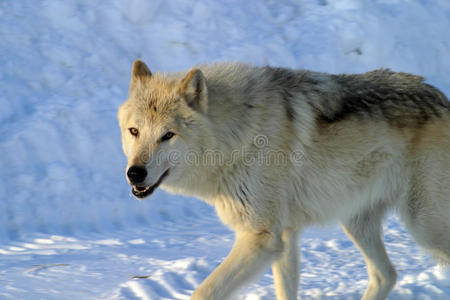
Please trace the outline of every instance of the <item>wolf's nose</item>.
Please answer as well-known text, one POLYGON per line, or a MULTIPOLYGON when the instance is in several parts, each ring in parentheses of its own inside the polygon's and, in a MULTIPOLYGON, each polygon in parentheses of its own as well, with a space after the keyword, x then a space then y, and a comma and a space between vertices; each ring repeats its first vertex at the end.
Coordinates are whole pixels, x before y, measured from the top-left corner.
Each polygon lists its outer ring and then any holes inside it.
POLYGON ((131 183, 134 184, 142 183, 145 179, 147 175, 147 172, 145 168, 137 166, 132 166, 128 169, 127 174, 127 175, 131 183))

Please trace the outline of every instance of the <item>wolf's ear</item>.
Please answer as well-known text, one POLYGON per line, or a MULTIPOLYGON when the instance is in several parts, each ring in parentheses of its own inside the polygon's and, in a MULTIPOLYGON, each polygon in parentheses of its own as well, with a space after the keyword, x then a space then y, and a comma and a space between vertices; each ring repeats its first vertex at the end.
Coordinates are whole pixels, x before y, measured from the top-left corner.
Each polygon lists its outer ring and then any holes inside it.
POLYGON ((145 78, 149 78, 153 75, 152 74, 150 70, 145 63, 140 60, 136 60, 133 64, 132 69, 132 73, 131 86, 135 85, 138 81, 142 81, 145 78))
POLYGON ((207 111, 208 97, 206 80, 201 70, 197 69, 192 69, 184 79, 182 79, 179 87, 179 91, 180 95, 184 97, 188 105, 194 109, 203 113, 207 111))

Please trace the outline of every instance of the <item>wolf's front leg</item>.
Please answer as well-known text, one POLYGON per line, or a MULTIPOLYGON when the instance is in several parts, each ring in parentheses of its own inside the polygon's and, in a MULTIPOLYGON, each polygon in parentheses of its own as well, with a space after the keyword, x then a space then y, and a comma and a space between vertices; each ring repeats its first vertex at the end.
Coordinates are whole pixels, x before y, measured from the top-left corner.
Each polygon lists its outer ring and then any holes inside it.
POLYGON ((297 288, 299 284, 299 261, 298 238, 298 231, 289 228, 283 229, 282 240, 284 245, 281 257, 273 263, 272 268, 275 284, 277 300, 293 300, 297 299, 297 288))
POLYGON ((192 295, 192 300, 222 300, 227 299, 243 285, 264 271, 280 254, 282 250, 282 243, 280 235, 275 234, 264 231, 265 232, 241 232, 237 233, 235 244, 226 259, 221 263, 217 269, 213 271, 192 295))

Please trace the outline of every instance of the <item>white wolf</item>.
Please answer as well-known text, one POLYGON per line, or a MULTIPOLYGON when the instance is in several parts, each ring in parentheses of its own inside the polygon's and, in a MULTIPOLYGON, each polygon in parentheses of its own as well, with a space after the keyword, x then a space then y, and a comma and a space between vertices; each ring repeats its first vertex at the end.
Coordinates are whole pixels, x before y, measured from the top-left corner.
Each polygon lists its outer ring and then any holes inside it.
POLYGON ((119 110, 118 116, 122 134, 123 149, 128 158, 127 177, 136 198, 143 198, 151 194, 159 185, 170 192, 196 196, 215 206, 220 219, 236 232, 236 241, 229 255, 192 295, 192 299, 228 299, 243 285, 272 265, 277 299, 296 299, 299 281, 298 234, 305 226, 338 220, 366 259, 369 282, 362 299, 385 299, 396 282, 396 273, 387 256, 381 237, 381 221, 387 209, 396 208, 411 233, 420 244, 445 264, 450 262, 450 106, 446 97, 435 88, 423 82, 423 78, 409 74, 380 70, 358 75, 332 75, 307 71, 267 67, 257 67, 235 63, 200 66, 186 73, 152 74, 144 62, 136 61, 133 66, 129 97, 119 110))

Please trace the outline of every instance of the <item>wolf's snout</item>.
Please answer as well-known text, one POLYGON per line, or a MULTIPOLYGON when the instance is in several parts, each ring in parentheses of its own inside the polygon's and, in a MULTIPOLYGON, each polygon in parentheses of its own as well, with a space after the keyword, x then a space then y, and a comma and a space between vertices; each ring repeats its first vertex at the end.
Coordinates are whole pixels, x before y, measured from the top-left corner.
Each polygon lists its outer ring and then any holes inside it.
POLYGON ((147 175, 147 172, 145 168, 144 167, 136 166, 132 166, 128 169, 127 174, 127 175, 129 179, 132 184, 137 184, 142 183, 145 179, 147 175))

